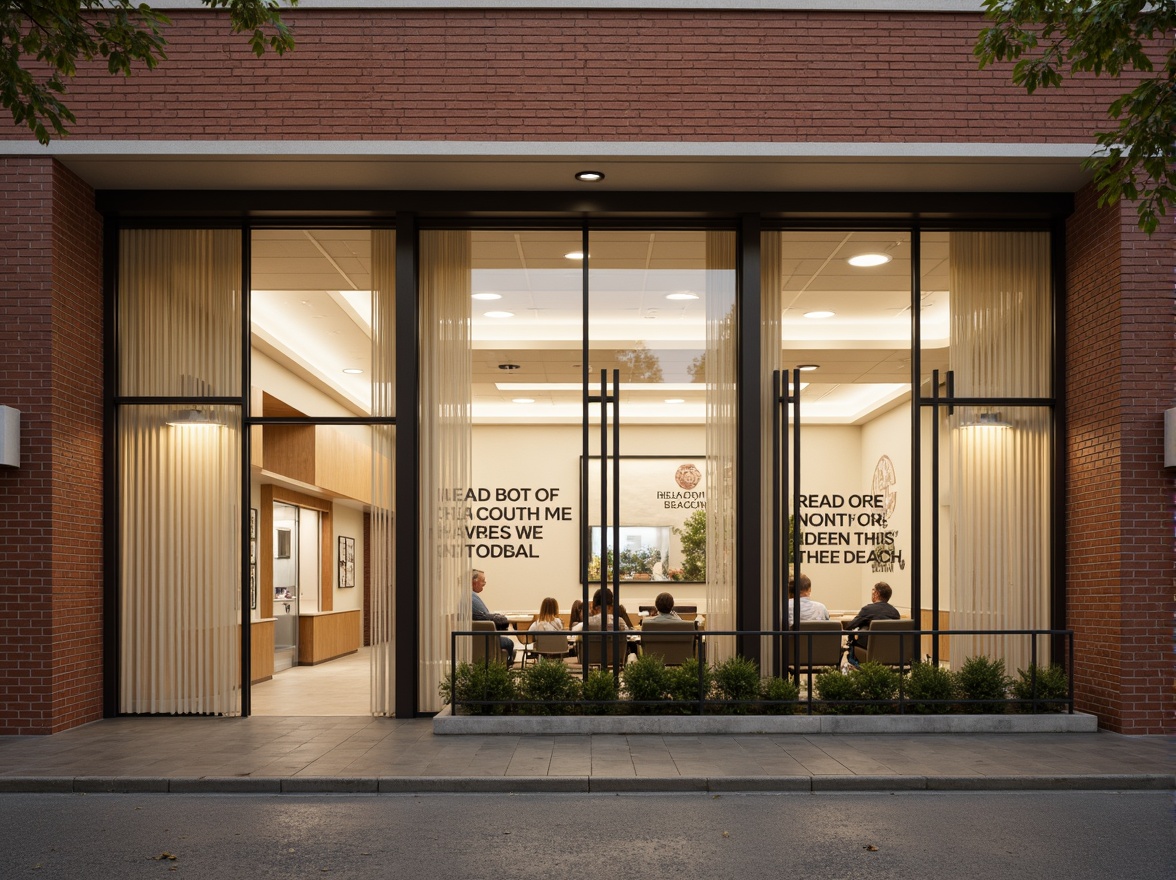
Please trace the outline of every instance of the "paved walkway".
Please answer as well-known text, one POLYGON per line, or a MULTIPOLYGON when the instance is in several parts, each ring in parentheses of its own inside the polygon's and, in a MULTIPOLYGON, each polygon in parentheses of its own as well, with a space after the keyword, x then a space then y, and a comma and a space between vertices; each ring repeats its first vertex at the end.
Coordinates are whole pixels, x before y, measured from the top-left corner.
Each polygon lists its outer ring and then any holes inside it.
POLYGON ((0 792, 69 791, 347 792, 504 791, 788 791, 955 789, 1175 789, 1172 740, 1162 736, 1128 737, 1106 732, 1075 734, 772 735, 722 736, 595 735, 573 736, 433 736, 431 719, 384 719, 347 717, 112 718, 49 737, 0 737, 0 792))

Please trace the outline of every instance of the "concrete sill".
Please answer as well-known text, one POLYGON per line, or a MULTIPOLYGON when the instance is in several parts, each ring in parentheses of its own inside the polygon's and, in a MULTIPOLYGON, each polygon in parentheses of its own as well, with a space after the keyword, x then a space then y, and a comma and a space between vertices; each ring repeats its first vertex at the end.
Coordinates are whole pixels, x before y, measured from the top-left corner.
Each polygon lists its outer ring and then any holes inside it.
POLYGON ((838 734, 995 733, 1089 733, 1097 731, 1097 719, 1095 715, 1057 713, 1033 715, 887 715, 865 716, 844 715, 742 716, 453 716, 447 705, 433 720, 434 735, 489 734, 520 735, 652 734, 657 735, 838 734))

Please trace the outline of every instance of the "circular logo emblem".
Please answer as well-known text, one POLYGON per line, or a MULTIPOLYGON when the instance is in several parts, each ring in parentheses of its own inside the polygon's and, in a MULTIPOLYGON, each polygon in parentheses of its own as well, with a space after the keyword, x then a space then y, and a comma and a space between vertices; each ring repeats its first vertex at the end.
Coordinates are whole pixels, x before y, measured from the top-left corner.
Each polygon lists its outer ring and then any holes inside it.
POLYGON ((882 455, 875 466, 872 483, 873 493, 884 497, 883 515, 888 521, 894 511, 897 500, 897 494, 894 488, 897 481, 893 463, 888 456, 882 455))
POLYGON ((674 477, 677 484, 684 490, 692 490, 698 485, 702 478, 702 474, 694 464, 684 464, 678 467, 674 477))

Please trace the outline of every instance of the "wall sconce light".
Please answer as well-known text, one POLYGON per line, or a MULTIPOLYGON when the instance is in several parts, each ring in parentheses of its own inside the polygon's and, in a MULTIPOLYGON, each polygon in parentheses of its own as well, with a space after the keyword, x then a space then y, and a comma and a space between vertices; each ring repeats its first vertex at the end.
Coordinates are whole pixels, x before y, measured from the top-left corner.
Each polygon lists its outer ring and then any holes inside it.
POLYGON ((223 424, 201 410, 192 408, 178 411, 168 418, 167 425, 175 427, 219 427, 223 424))
POLYGON ((0 466, 16 468, 20 467, 20 411, 9 406, 0 406, 0 466))
POLYGON ((995 411, 989 411, 987 412, 981 412, 970 418, 961 421, 961 427, 1005 428, 1011 428, 1011 423, 1003 418, 999 412, 995 411))

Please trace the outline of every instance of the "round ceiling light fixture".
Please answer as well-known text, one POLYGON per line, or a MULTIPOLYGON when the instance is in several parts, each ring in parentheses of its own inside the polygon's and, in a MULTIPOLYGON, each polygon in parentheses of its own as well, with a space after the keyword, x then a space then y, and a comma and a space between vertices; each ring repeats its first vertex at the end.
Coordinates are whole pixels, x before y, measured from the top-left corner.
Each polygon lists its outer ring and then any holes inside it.
POLYGON ((346 368, 341 371, 346 374, 355 375, 362 374, 364 371, 358 368, 346 368))
POLYGON ((670 399, 665 399, 665 403, 674 405, 681 404, 685 403, 685 399, 681 398, 668 398, 670 399))
POLYGON ((487 301, 494 300, 498 300, 502 298, 501 294, 490 292, 479 292, 471 295, 471 298, 475 300, 483 300, 487 301))
POLYGON ((889 254, 879 253, 864 253, 848 258, 847 262, 851 265, 857 267, 876 267, 891 262, 892 258, 889 254))
POLYGON ((666 295, 667 300, 679 301, 698 300, 700 295, 687 290, 680 290, 666 295))
POLYGON ((578 251, 574 251, 563 254, 565 258, 571 260, 583 260, 584 256, 583 252, 578 251))
POLYGON ((509 311, 486 311, 483 316, 490 318, 501 319, 514 317, 514 313, 509 311))
POLYGON ((797 369, 801 371, 814 371, 819 369, 819 365, 815 364, 801 364, 803 365, 798 365, 797 369))
POLYGON ((820 310, 816 311, 812 311, 804 313, 804 318, 815 319, 824 319, 836 316, 833 311, 820 310))
POLYGON ((594 170, 585 170, 574 173, 575 179, 582 182, 596 182, 604 179, 605 175, 603 172, 594 170))

